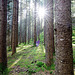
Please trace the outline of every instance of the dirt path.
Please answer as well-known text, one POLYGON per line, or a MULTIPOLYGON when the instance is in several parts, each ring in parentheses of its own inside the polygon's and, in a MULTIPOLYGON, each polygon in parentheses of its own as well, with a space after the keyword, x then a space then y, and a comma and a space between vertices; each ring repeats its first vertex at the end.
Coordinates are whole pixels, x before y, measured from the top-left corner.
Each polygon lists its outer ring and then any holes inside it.
POLYGON ((8 52, 8 67, 10 70, 9 75, 50 75, 50 71, 48 71, 43 67, 39 67, 36 65, 38 61, 39 62, 43 62, 44 64, 45 60, 45 51, 43 50, 45 50, 43 45, 41 45, 38 47, 34 47, 31 45, 26 45, 28 46, 21 45, 21 46, 17 48, 17 53, 15 55, 11 56, 11 52, 8 52))

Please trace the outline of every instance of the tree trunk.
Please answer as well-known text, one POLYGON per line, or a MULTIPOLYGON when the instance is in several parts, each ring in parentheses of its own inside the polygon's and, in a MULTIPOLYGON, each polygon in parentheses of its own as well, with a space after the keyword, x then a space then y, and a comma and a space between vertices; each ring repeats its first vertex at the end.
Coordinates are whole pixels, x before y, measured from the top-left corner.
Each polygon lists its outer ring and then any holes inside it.
POLYGON ((54 50, 53 46, 54 48, 53 44, 54 40, 53 39, 53 34, 54 36, 53 31, 53 0, 47 0, 47 9, 46 22, 46 34, 45 38, 46 36, 45 40, 46 39, 45 41, 46 45, 45 43, 46 51, 46 62, 47 66, 50 66, 52 64, 53 54, 53 48, 54 50))
POLYGON ((44 18, 44 46, 45 44, 45 40, 46 36, 45 38, 46 34, 46 23, 44 18))
POLYGON ((10 21, 9 23, 10 17, 9 13, 10 11, 10 4, 9 6, 10 2, 11 1, 7 1, 7 6, 8 4, 7 8, 8 16, 7 21, 8 19, 7 26, 7 38, 6 43, 7 41, 7 46, 10 47, 10 21))
POLYGON ((7 0, 0 0, 0 73, 2 69, 3 72, 7 67, 7 57, 6 44, 6 33, 7 19, 7 0))
POLYGON ((19 4, 18 0, 16 0, 16 48, 18 45, 18 7, 19 9, 18 2, 19 4))
MULTIPOLYGON (((9 49, 10 45, 10 25, 9 21, 10 19, 10 15, 8 14, 8 16, 7 21, 8 19, 7 26, 7 36, 6 34, 7 38, 6 36, 6 42, 9 49)), ((7 7, 7 11, 9 14, 10 10, 10 4, 9 6, 10 2, 11 1, 7 1, 7 5, 8 5, 7 7)))
POLYGON ((16 54, 16 0, 13 0, 13 21, 12 34, 12 56, 15 52, 16 54))
POLYGON ((20 3, 20 43, 22 43, 22 0, 20 3))
POLYGON ((55 39, 57 39, 56 44, 56 62, 55 75, 74 75, 73 70, 73 57, 72 42, 72 27, 71 12, 71 0, 62 0, 58 1, 60 0, 55 0, 55 22, 56 20, 55 24, 56 28, 56 32, 55 30, 57 38, 55 39))
POLYGON ((30 43, 31 35, 31 19, 30 8, 30 0, 29 3, 29 18, 28 29, 28 45, 30 43))
MULTIPOLYGON (((44 45, 45 45, 45 38, 47 38, 45 37, 46 36, 46 18, 45 17, 46 16, 46 13, 44 14, 44 45)), ((46 11, 46 1, 44 0, 44 7, 46 11)), ((47 12, 45 11, 45 12, 47 12)))
MULTIPOLYGON (((38 22, 37 27, 37 35, 39 41, 40 39, 40 28, 41 30, 40 25, 40 18, 38 14, 38 19, 37 24, 38 22)), ((38 10, 40 6, 40 0, 38 0, 38 6, 39 4, 38 10)))
POLYGON ((38 40, 40 40, 40 21, 38 16, 38 23, 37 30, 38 32, 37 31, 38 40))
POLYGON ((25 25, 25 45, 27 41, 26 42, 27 36, 27 0, 26 1, 26 8, 25 6, 26 10, 26 14, 25 25))
POLYGON ((36 39, 37 41, 36 37, 37 39, 36 32, 36 0, 35 0, 35 4, 34 15, 34 46, 36 46, 36 39))
POLYGON ((32 10, 32 41, 34 38, 34 20, 33 22, 34 18, 33 20, 34 16, 34 10, 32 10))

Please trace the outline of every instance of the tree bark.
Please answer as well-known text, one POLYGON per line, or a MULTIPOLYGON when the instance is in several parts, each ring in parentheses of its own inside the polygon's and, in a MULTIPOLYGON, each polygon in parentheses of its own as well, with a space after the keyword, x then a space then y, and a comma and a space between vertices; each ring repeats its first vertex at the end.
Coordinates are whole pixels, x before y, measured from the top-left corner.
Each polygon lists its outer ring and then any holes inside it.
POLYGON ((7 0, 0 0, 0 72, 2 69, 2 73, 7 67, 7 57, 6 44, 6 33, 7 19, 7 0))
POLYGON ((45 41, 46 45, 45 43, 46 53, 46 62, 47 66, 50 66, 52 64, 53 56, 53 48, 54 50, 53 41, 54 43, 53 36, 54 36, 53 31, 53 0, 47 0, 47 4, 46 2, 47 6, 47 10, 46 21, 46 33, 45 38, 46 36, 45 40, 46 39, 45 41))
MULTIPOLYGON (((45 17, 46 16, 46 13, 45 13, 45 15, 44 15, 44 45, 45 45, 45 38, 47 38, 45 37, 46 36, 46 18, 45 17)), ((44 8, 46 10, 46 1, 44 0, 44 8)), ((45 12, 47 12, 45 11, 45 12)))
POLYGON ((22 43, 22 0, 20 3, 20 43, 22 43))
POLYGON ((19 1, 17 0, 16 1, 16 48, 18 45, 18 14, 19 4, 18 6, 19 1))
MULTIPOLYGON (((40 18, 38 14, 38 20, 37 24, 38 22, 37 27, 37 35, 39 41, 40 39, 40 28, 41 30, 40 25, 40 18)), ((38 6, 39 4, 38 10, 40 6, 40 0, 38 0, 38 6)))
POLYGON ((32 8, 32 41, 34 38, 34 10, 32 8))
POLYGON ((58 1, 60 0, 55 0, 55 24, 56 28, 55 26, 56 30, 55 32, 57 37, 56 40, 57 38, 56 43, 56 53, 55 51, 56 55, 56 64, 55 71, 55 75, 74 75, 73 70, 73 57, 72 42, 72 27, 71 12, 71 0, 62 0, 58 1))
POLYGON ((27 38, 27 0, 26 1, 26 14, 25 25, 25 45, 27 41, 26 42, 27 38))
POLYGON ((12 34, 12 56, 15 52, 16 54, 16 0, 13 0, 13 21, 12 34))
POLYGON ((30 7, 30 0, 29 3, 29 18, 28 29, 28 45, 30 43, 31 35, 31 18, 30 7))
POLYGON ((36 37, 37 39, 36 30, 36 1, 38 0, 35 0, 35 4, 34 15, 34 46, 36 46, 36 39, 37 41, 36 37))

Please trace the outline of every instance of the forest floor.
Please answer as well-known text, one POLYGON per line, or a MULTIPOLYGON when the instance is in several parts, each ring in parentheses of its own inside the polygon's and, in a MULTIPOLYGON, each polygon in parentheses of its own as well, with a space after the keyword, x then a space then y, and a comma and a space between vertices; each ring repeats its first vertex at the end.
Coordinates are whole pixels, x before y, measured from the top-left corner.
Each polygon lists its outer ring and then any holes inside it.
MULTIPOLYGON (((21 46, 20 44, 18 48, 17 46, 17 51, 12 57, 11 54, 12 53, 9 49, 8 54, 8 63, 9 75, 54 75, 55 66, 54 62, 51 67, 47 67, 45 63, 45 49, 43 44, 41 44, 37 47, 35 47, 32 45, 27 45, 21 44, 21 46)), ((75 44, 73 44, 73 55, 74 61, 73 59, 74 63, 74 74, 75 72, 75 44)), ((55 61, 55 58, 54 59, 55 61)))
POLYGON ((73 52, 73 57, 74 69, 74 75, 75 75, 75 34, 73 37, 72 35, 72 40, 73 52))
POLYGON ((9 75, 53 75, 55 69, 55 65, 53 63, 51 67, 47 67, 45 64, 45 49, 43 44, 41 44, 37 47, 35 47, 31 45, 27 45, 21 44, 21 46, 20 44, 18 48, 17 46, 17 50, 16 55, 15 53, 12 57, 11 55, 11 51, 8 51, 8 68, 10 72, 9 71, 9 75))
POLYGON ((74 69, 74 75, 75 75, 75 44, 73 44, 73 57, 74 69))

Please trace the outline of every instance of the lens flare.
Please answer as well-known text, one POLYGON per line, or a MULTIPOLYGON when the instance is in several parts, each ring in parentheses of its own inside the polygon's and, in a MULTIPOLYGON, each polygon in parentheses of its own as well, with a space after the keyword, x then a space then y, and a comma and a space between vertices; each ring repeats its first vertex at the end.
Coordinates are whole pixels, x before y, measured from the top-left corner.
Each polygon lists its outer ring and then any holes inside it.
POLYGON ((45 15, 45 11, 44 7, 40 7, 38 11, 38 14, 40 18, 44 18, 45 15))

